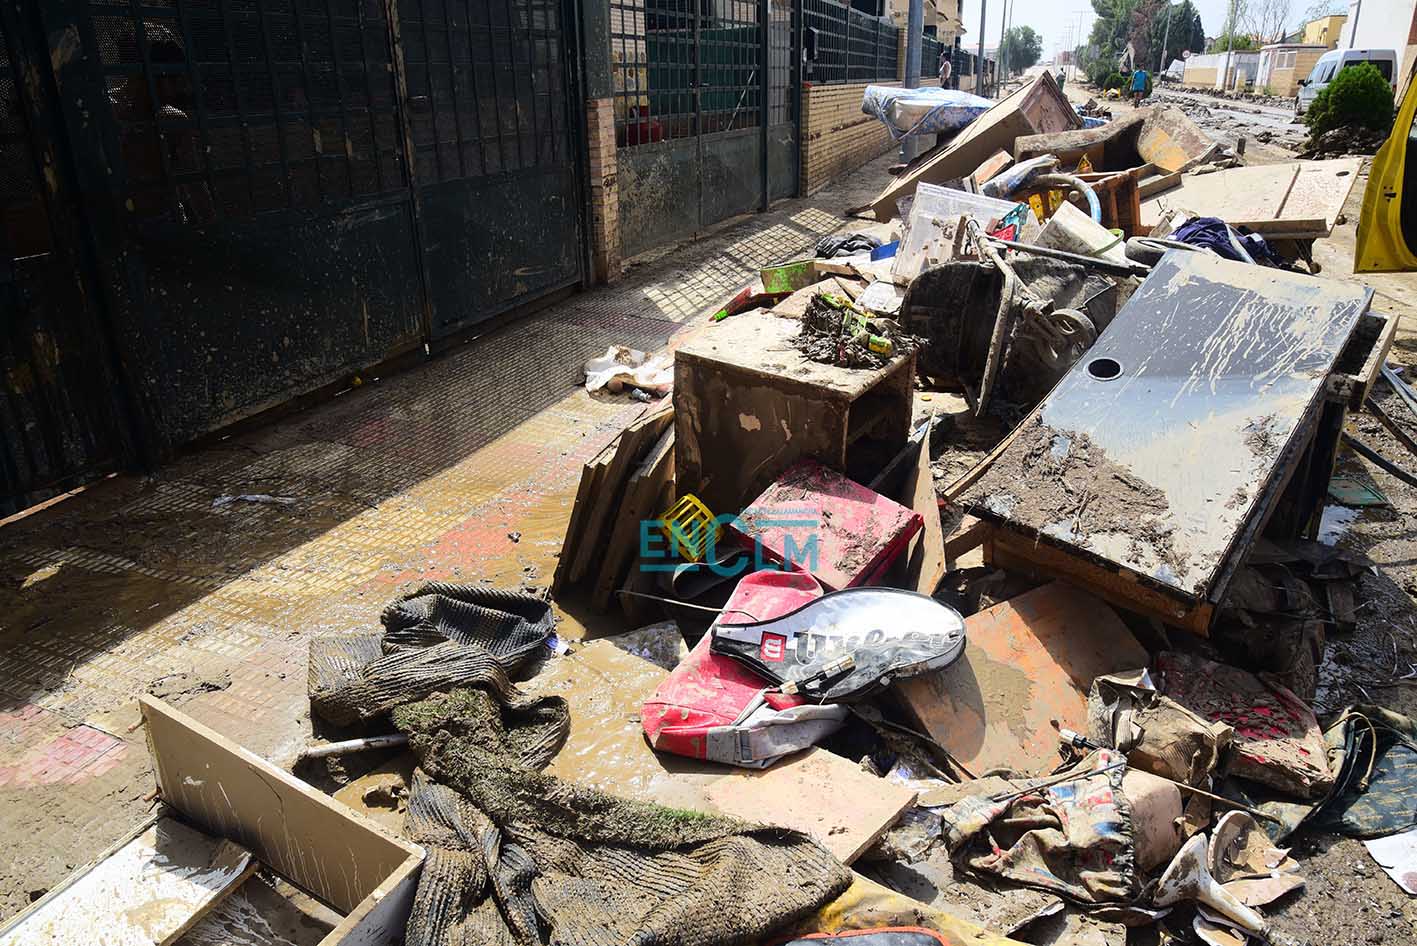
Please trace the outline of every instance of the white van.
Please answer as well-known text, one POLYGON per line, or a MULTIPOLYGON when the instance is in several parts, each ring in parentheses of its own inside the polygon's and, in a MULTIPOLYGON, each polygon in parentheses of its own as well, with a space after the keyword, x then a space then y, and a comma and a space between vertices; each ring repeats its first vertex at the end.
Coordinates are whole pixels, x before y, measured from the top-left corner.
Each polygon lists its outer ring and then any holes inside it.
POLYGON ((1335 49, 1324 54, 1316 63, 1308 77, 1300 81, 1300 87, 1296 100, 1296 117, 1303 115, 1316 96, 1333 78, 1343 68, 1367 62, 1373 64, 1396 92, 1396 65, 1397 59, 1394 49, 1335 49))

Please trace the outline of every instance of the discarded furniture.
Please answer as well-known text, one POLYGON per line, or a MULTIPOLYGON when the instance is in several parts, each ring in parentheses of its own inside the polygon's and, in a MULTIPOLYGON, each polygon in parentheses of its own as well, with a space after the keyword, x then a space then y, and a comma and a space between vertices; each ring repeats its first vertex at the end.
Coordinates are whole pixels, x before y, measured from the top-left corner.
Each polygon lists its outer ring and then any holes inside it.
POLYGON ((883 834, 913 800, 915 794, 866 772, 848 760, 818 748, 810 748, 764 770, 750 770, 656 752, 648 746, 639 720, 644 705, 668 676, 667 672, 638 656, 617 649, 609 639, 599 639, 547 664, 522 687, 533 695, 553 693, 565 698, 570 708, 571 730, 566 742, 546 771, 550 774, 628 798, 699 812, 729 811, 761 823, 782 825, 808 833, 847 864, 883 834), (756 807, 750 815, 740 807, 750 791, 756 807))
POLYGON ((673 406, 667 399, 648 407, 603 450, 584 465, 553 581, 553 591, 559 594, 582 581, 587 581, 594 605, 603 611, 627 574, 635 580, 640 520, 657 516, 673 501, 673 406))
POLYGON ((696 493, 714 513, 738 510, 799 459, 812 458, 859 481, 864 480, 903 446, 909 433, 915 354, 899 354, 881 369, 842 368, 811 361, 794 345, 802 324, 765 313, 748 313, 727 320, 684 345, 675 356, 675 467, 679 490, 696 493))
POLYGON ((320 946, 351 946, 398 941, 402 936, 424 857, 423 849, 386 831, 382 827, 155 698, 144 696, 140 701, 161 800, 183 820, 212 835, 230 839, 251 852, 264 865, 344 915, 344 919, 322 940, 320 946))
POLYGON ((1152 107, 1138 110, 1131 115, 1092 129, 1070 130, 1021 137, 1014 143, 1014 158, 1019 163, 1047 154, 1059 157, 1062 167, 1073 168, 1085 157, 1097 172, 1128 170, 1147 165, 1166 173, 1181 172, 1199 164, 1219 148, 1191 119, 1178 109, 1170 107, 1152 107))
POLYGON ((1003 765, 1028 774, 1045 774, 1056 767, 1058 738, 1049 720, 1080 732, 1087 729, 1087 692, 1095 676, 1147 666, 1149 655, 1109 606, 1086 592, 1055 581, 965 618, 965 654, 949 668, 897 682, 895 692, 925 733, 968 770, 977 774, 1003 765))
POLYGON ((985 544, 986 559, 1000 566, 1066 578, 1119 605, 1204 634, 1233 573, 1273 513, 1321 422, 1328 379, 1372 298, 1367 288, 1195 254, 1168 252, 1086 355, 1012 434, 976 482, 962 493, 966 508, 995 526, 985 544))
POLYGON ((879 582, 923 526, 921 515, 811 460, 803 460, 787 470, 741 512, 733 527, 749 542, 759 545, 766 560, 808 570, 829 591, 879 582))
POLYGON ((920 182, 939 184, 968 177, 982 164, 1000 150, 1013 151, 1016 140, 1022 136, 1076 129, 1082 127, 1082 120, 1065 97, 1052 76, 1046 72, 1007 96, 967 126, 941 151, 914 164, 892 181, 870 205, 878 221, 887 221, 898 215, 897 200, 913 193, 920 182))
POLYGON ((1150 232, 1168 210, 1177 210, 1186 216, 1219 217, 1235 228, 1246 227, 1264 236, 1267 240, 1328 238, 1358 177, 1362 159, 1353 158, 1234 168, 1202 175, 1184 174, 1178 186, 1155 194, 1142 203, 1142 225, 1150 232))

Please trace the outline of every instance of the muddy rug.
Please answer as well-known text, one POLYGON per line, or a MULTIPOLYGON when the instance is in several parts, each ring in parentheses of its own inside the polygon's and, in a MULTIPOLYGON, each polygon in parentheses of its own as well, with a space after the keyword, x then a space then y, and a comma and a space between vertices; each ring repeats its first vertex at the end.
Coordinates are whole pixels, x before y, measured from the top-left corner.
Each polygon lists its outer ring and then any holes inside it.
MULTIPOLYGON (((627 800, 544 774, 569 732, 569 713, 562 698, 525 695, 507 677, 530 657, 502 662, 445 611, 439 631, 422 647, 384 639, 321 648, 319 677, 312 645, 311 708, 324 717, 369 719, 389 713, 420 763, 409 802, 408 832, 428 853, 405 936, 408 946, 569 943, 579 946, 692 946, 753 941, 811 913, 848 887, 851 873, 816 842, 795 831, 750 825, 736 819, 627 800)), ((494 639, 486 642, 500 654, 516 649, 494 639)))

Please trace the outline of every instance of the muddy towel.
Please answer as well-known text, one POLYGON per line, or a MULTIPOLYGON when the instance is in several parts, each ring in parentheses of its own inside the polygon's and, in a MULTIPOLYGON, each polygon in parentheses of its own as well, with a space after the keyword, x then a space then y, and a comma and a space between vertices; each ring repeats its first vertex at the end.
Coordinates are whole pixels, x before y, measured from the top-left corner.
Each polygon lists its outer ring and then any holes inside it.
POLYGON ((1017 798, 997 801, 992 797, 969 797, 942 811, 945 840, 953 858, 971 869, 1044 890, 1087 904, 1131 903, 1140 893, 1131 808, 1122 788, 1125 766, 1106 771, 1095 771, 1122 760, 1119 754, 1105 749, 1089 757, 1080 768, 1095 770, 1091 776, 1034 791, 1017 798))
POLYGON ((473 944, 609 946, 702 946, 755 940, 813 912, 848 886, 851 873, 813 840, 790 830, 753 826, 734 819, 622 799, 542 773, 569 733, 569 711, 559 696, 532 697, 519 690, 507 676, 534 648, 523 645, 531 635, 538 645, 551 628, 540 629, 533 613, 519 610, 498 637, 482 612, 498 609, 440 587, 436 600, 409 599, 386 610, 383 638, 339 638, 311 651, 311 708, 331 721, 367 719, 389 712, 420 763, 409 802, 408 831, 428 852, 405 933, 406 946, 469 946, 473 944))
POLYGON ((554 615, 548 603, 531 595, 478 586, 431 583, 388 606, 380 617, 386 631, 381 635, 323 636, 311 641, 307 673, 307 688, 314 714, 336 725, 347 725, 384 715, 395 706, 460 686, 484 687, 505 695, 511 685, 506 673, 519 669, 554 632, 554 615))

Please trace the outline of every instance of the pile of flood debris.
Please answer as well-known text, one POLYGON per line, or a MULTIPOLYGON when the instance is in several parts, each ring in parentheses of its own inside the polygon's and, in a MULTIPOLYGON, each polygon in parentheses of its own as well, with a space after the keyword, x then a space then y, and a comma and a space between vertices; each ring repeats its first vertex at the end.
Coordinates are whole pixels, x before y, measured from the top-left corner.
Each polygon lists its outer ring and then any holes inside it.
POLYGON ((1417 395, 1384 364, 1396 322, 1370 311, 1371 290, 1317 278, 1305 252, 1357 175, 1320 164, 1191 172, 1227 158, 1178 112, 1154 108, 1086 129, 1046 73, 985 112, 889 183, 858 232, 822 241, 816 256, 773 265, 711 312, 668 362, 624 349, 588 365, 598 395, 651 401, 582 471, 550 595, 435 582, 389 603, 380 624, 313 641, 308 670, 316 768, 341 757, 339 798, 377 816, 375 825, 151 698, 144 701, 162 801, 190 823, 238 847, 192 896, 206 909, 258 860, 340 912, 329 942, 666 944, 780 943, 894 929, 893 943, 1289 942, 1274 913, 1304 893, 1305 869, 1290 847, 1300 827, 1364 839, 1380 867, 1417 894, 1417 722, 1373 701, 1319 718, 1312 705, 1326 642, 1359 622, 1355 583, 1371 562, 1318 539, 1323 510, 1357 492, 1333 477, 1349 413, 1361 409, 1380 374, 1417 414, 1417 395), (591 641, 561 638, 557 626, 567 612, 609 630, 591 641))

